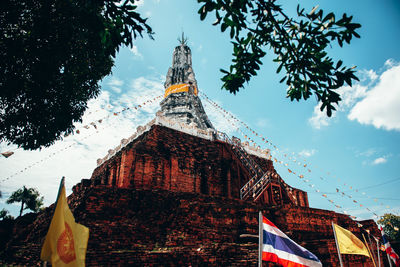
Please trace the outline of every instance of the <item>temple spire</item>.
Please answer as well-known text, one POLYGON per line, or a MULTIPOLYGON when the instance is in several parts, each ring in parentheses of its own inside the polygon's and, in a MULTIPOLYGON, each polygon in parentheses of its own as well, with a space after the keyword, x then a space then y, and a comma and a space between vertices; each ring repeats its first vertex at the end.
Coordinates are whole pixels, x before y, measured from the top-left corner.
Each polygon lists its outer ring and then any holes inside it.
POLYGON ((187 42, 188 40, 187 36, 185 39, 184 34, 184 33, 182 30, 182 35, 180 39, 178 36, 178 40, 182 47, 183 46, 187 46, 187 42))
POLYGON ((198 86, 192 66, 192 57, 190 48, 187 45, 187 38, 182 31, 182 37, 178 39, 180 45, 176 46, 173 52, 172 61, 172 65, 168 70, 164 87, 165 87, 164 100, 160 103, 162 115, 171 119, 191 125, 204 130, 209 129, 214 129, 205 112, 198 96, 198 86))
POLYGON ((167 75, 166 80, 164 85, 166 89, 172 85, 187 84, 191 84, 197 88, 197 83, 194 72, 192 66, 192 60, 191 49, 187 45, 187 40, 188 40, 185 36, 183 32, 181 38, 178 38, 180 45, 176 46, 173 52, 172 61, 172 65, 169 69, 167 75))

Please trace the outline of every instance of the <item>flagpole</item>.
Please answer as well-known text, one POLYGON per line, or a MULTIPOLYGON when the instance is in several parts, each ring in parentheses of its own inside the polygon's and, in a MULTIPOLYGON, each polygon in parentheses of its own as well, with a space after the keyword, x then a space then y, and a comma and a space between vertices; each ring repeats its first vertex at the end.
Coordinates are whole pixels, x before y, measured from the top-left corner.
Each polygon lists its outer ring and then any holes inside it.
POLYGON ((368 233, 368 239, 369 243, 368 243, 371 247, 371 253, 375 261, 375 257, 372 247, 371 236, 369 231, 365 231, 368 233))
POLYGON ((376 267, 375 261, 373 255, 372 257, 371 252, 370 250, 367 242, 365 237, 363 233, 362 234, 363 238, 365 243, 367 247, 367 249, 373 263, 374 267, 376 267))
POLYGON ((56 200, 54 208, 54 211, 57 206, 58 201, 61 191, 61 190, 64 185, 65 181, 65 177, 63 176, 60 183, 58 191, 56 200))
POLYGON ((340 263, 340 266, 343 267, 343 264, 340 251, 339 246, 337 241, 336 232, 335 230, 333 220, 332 223, 331 221, 332 225, 334 236, 337 249, 340 263))
MULTIPOLYGON (((60 183, 56 199, 54 206, 54 212, 55 212, 58 202, 59 198, 62 188, 64 185, 65 181, 65 177, 63 176, 60 182, 60 183)), ((43 265, 41 266, 46 267, 47 265, 47 261, 43 261, 43 265)), ((53 215, 54 217, 54 214, 53 215)))
MULTIPOLYGON (((388 259, 390 267, 393 267, 392 262, 389 255, 386 253, 388 259)), ((384 251, 386 252, 386 250, 384 251)), ((386 249, 386 246, 385 247, 386 249)))
POLYGON ((262 213, 263 212, 259 211, 259 244, 258 263, 258 267, 262 267, 262 254, 263 236, 263 222, 262 213))
POLYGON ((379 246, 379 240, 375 238, 376 240, 377 251, 378 259, 378 267, 381 267, 380 253, 379 249, 380 251, 379 246))
POLYGON ((386 238, 385 239, 384 234, 382 226, 379 227, 381 228, 379 228, 381 232, 383 243, 384 247, 385 247, 385 251, 390 267, 392 267, 392 262, 390 257, 388 253, 387 254, 387 250, 386 248, 387 248, 386 244, 387 240, 385 240, 386 238))

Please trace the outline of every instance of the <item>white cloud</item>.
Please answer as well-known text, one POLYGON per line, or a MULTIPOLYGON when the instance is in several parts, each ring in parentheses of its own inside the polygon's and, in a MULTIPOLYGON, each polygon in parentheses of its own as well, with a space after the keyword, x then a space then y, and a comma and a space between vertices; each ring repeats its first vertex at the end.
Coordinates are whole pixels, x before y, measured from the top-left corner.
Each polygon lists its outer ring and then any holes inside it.
POLYGON ((314 149, 305 149, 301 151, 300 150, 299 155, 300 155, 304 157, 310 157, 316 153, 318 151, 314 149))
POLYGON ((347 210, 349 214, 357 217, 357 220, 375 219, 376 221, 380 217, 387 213, 390 213, 397 214, 400 207, 391 205, 392 206, 378 205, 367 205, 367 207, 372 211, 369 211, 365 208, 347 208, 347 210), (375 213, 379 216, 376 216, 372 213, 375 213))
MULTIPOLYGON (((53 146, 37 151, 24 151, 12 146, 7 146, 3 143, 0 144, 0 151, 12 150, 16 153, 8 158, 0 157, 0 189, 3 194, 3 198, 0 202, 0 209, 5 208, 11 211, 13 215, 18 215, 18 206, 5 205, 4 201, 11 193, 24 185, 37 188, 44 197, 45 206, 54 203, 61 177, 66 176, 67 195, 71 193, 72 186, 76 185, 82 178, 89 179, 96 166, 97 159, 105 157, 109 149, 113 149, 120 144, 121 139, 130 137, 139 125, 143 125, 155 117, 155 113, 160 109, 159 101, 142 105, 146 101, 163 94, 164 90, 163 82, 166 77, 160 76, 155 78, 140 77, 129 82, 124 82, 116 78, 110 80, 108 85, 125 86, 124 94, 115 97, 109 91, 103 90, 97 98, 88 102, 88 108, 83 117, 82 123, 75 124, 80 133, 68 136, 62 141, 57 141, 53 146), (133 109, 122 111, 125 107, 132 107, 142 104, 140 111, 133 109), (115 111, 120 112, 118 116, 113 115, 115 111), (88 124, 88 129, 82 128, 88 124)), ((235 131, 235 127, 219 112, 203 101, 206 111, 213 124, 217 129, 225 132, 230 135, 235 131)))
MULTIPOLYGON (((88 102, 88 108, 83 117, 82 123, 77 123, 76 127, 80 130, 80 134, 71 135, 49 147, 38 151, 25 151, 12 146, 7 146, 3 143, 0 144, 0 151, 14 150, 15 154, 8 158, 0 157, 0 189, 5 200, 13 191, 24 186, 37 188, 44 197, 45 205, 49 205, 55 201, 60 180, 62 176, 66 177, 67 194, 71 193, 71 188, 83 178, 89 179, 96 166, 96 160, 107 155, 107 151, 119 145, 121 139, 131 136, 139 125, 143 125, 155 117, 155 112, 160 109, 159 102, 147 103, 140 110, 130 109, 120 113, 116 117, 113 112, 120 112, 126 107, 134 107, 163 93, 162 77, 152 78, 140 77, 132 81, 124 94, 112 99, 109 91, 102 91, 98 97, 88 102), (82 127, 89 125, 88 130, 82 127)), ((0 209, 5 208, 12 211, 15 216, 18 212, 18 207, 4 204, 0 202, 0 209)), ((123 85, 122 81, 115 79, 109 82, 115 85, 123 85)))
POLYGON ((387 162, 387 159, 384 157, 378 157, 380 158, 376 158, 372 163, 374 165, 382 164, 387 162))
POLYGON ((360 82, 366 82, 370 84, 376 81, 379 77, 379 75, 373 70, 361 70, 357 73, 359 80, 360 78, 360 82))
POLYGON ((118 94, 122 92, 122 89, 118 87, 110 87, 114 92, 118 94))
POLYGON ((394 66, 395 64, 396 66, 396 62, 392 59, 389 59, 385 61, 384 65, 387 67, 389 67, 389 68, 394 66))
MULTIPOLYGON (((237 123, 232 119, 228 117, 219 110, 209 103, 203 98, 202 101, 203 106, 205 111, 207 115, 214 127, 216 129, 229 135, 231 135, 236 132, 236 128, 238 127, 237 123)), ((220 101, 216 101, 214 100, 218 105, 222 106, 222 103, 220 101)), ((232 113, 231 114, 237 118, 238 116, 232 113)), ((236 136, 239 137, 241 136, 236 136)))
POLYGON ((109 81, 107 84, 108 85, 109 85, 112 90, 117 93, 121 93, 122 90, 121 87, 124 83, 124 82, 116 77, 113 76, 109 81))
MULTIPOLYGON (((143 6, 144 2, 144 0, 134 0, 134 6, 135 4, 138 8, 139 7, 143 6)), ((118 6, 122 6, 125 2, 125 0, 122 0, 118 3, 117 4, 118 6)))
POLYGON ((316 106, 315 105, 312 117, 309 120, 309 122, 313 128, 317 129, 321 129, 321 128, 329 125, 330 124, 330 120, 336 116, 336 113, 333 113, 330 119, 326 114, 326 110, 322 111, 320 111, 320 104, 316 106))
POLYGON ((143 59, 143 55, 139 52, 138 47, 136 45, 132 44, 132 48, 131 46, 130 50, 136 58, 143 59))
POLYGON ((372 148, 367 149, 366 151, 359 153, 359 155, 369 157, 377 153, 376 149, 372 148))
POLYGON ((124 83, 124 82, 116 77, 112 77, 108 83, 107 84, 111 86, 117 86, 119 87, 123 85, 124 83))
MULTIPOLYGON (((320 111, 321 103, 317 104, 314 108, 313 114, 309 121, 312 127, 316 129, 321 129, 321 128, 329 125, 332 120, 336 117, 337 112, 342 112, 347 110, 352 107, 355 103, 361 99, 366 96, 366 92, 369 87, 359 84, 354 84, 352 87, 348 86, 344 86, 338 89, 337 91, 340 95, 342 99, 339 106, 337 107, 337 111, 334 111, 331 117, 326 116, 326 108, 324 111, 320 111)), ((377 75, 374 71, 361 71, 361 80, 367 80, 370 82, 376 79, 377 75)))
MULTIPOLYGON (((367 86, 363 86, 359 84, 354 84, 352 87, 348 86, 344 86, 338 89, 337 91, 340 95, 342 99, 342 101, 340 102, 338 110, 340 111, 344 111, 349 108, 353 106, 356 102, 365 97, 368 88, 367 86)), ((374 73, 370 73, 371 76, 374 73)))
POLYGON ((261 128, 265 127, 269 125, 269 123, 268 119, 262 118, 258 118, 256 121, 256 126, 260 127, 261 128))
MULTIPOLYGON (((342 100, 336 110, 331 117, 335 117, 337 113, 348 113, 347 118, 351 120, 355 120, 362 124, 368 125, 372 125, 377 128, 382 128, 388 130, 396 130, 400 131, 400 105, 397 103, 400 103, 400 64, 390 59, 385 62, 384 66, 386 70, 379 74, 373 70, 361 70, 358 74, 360 81, 352 86, 343 86, 336 91, 341 95, 342 100)), ((328 126, 333 119, 327 117, 324 113, 320 111, 320 103, 314 109, 313 114, 309 121, 312 127, 316 129, 320 129, 325 126, 328 126)))
POLYGON ((395 130, 400 131, 400 86, 400 66, 398 63, 397 65, 393 65, 387 70, 380 75, 378 83, 368 91, 364 99, 358 102, 351 110, 348 116, 349 120, 355 120, 362 124, 371 125, 379 129, 382 128, 388 130, 395 130))
POLYGON ((144 0, 135 0, 134 4, 139 7, 143 6, 144 4, 144 0))
MULTIPOLYGON (((161 76, 156 78, 150 78, 140 77, 131 81, 130 85, 130 89, 125 95, 121 96, 120 101, 126 105, 137 105, 142 103, 151 96, 158 96, 163 94, 164 92, 163 80, 165 80, 165 77, 161 76)), ((149 109, 147 107, 143 107, 146 112, 151 112, 155 110, 149 109)))

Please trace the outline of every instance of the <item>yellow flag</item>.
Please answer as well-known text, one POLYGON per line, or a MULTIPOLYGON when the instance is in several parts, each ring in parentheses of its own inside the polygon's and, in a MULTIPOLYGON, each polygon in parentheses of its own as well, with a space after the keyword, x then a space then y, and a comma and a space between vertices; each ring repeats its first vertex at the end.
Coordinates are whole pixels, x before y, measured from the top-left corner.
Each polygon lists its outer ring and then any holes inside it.
POLYGON ((358 239, 355 235, 348 230, 345 229, 335 224, 332 225, 334 225, 334 229, 336 233, 336 237, 339 249, 341 254, 353 254, 364 255, 368 257, 370 257, 368 250, 362 241, 358 239))
POLYGON ((68 207, 64 183, 64 177, 61 183, 58 197, 57 199, 55 211, 41 251, 41 260, 51 262, 52 266, 66 266, 70 267, 75 266, 85 266, 85 261, 86 251, 89 234, 89 229, 81 224, 76 223, 72 213, 68 207))

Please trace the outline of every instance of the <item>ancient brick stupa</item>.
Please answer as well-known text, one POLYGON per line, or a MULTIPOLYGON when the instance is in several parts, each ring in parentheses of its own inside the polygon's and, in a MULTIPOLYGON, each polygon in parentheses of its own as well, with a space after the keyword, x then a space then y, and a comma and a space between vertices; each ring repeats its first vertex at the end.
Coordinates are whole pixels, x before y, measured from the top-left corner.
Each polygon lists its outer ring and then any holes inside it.
MULTIPOLYGON (((327 266, 339 266, 331 225, 331 220, 359 235, 360 230, 349 216, 331 211, 310 208, 306 192, 289 186, 275 170, 268 150, 260 150, 237 138, 231 138, 215 129, 208 118, 197 95, 199 90, 192 66, 190 49, 183 38, 174 51, 172 65, 168 72, 165 84, 165 97, 161 102, 161 109, 153 120, 144 126, 139 126, 136 133, 121 142, 117 148, 109 150, 108 155, 97 161, 98 165, 90 179, 84 179, 73 188, 73 193, 69 197, 69 204, 77 221, 90 229, 86 263, 90 266, 208 266, 255 266, 257 261, 258 240, 250 237, 258 233, 258 211, 262 210, 264 214, 292 239, 312 252, 327 266)), ((39 213, 23 216, 13 225, 12 234, 4 234, 6 241, 2 247, 1 262, 6 263, 33 265, 39 262, 40 250, 51 219, 53 205, 39 213)), ((370 261, 364 256, 343 256, 346 266, 371 266, 370 261)), ((379 237, 378 229, 371 219, 361 223, 379 237)))

